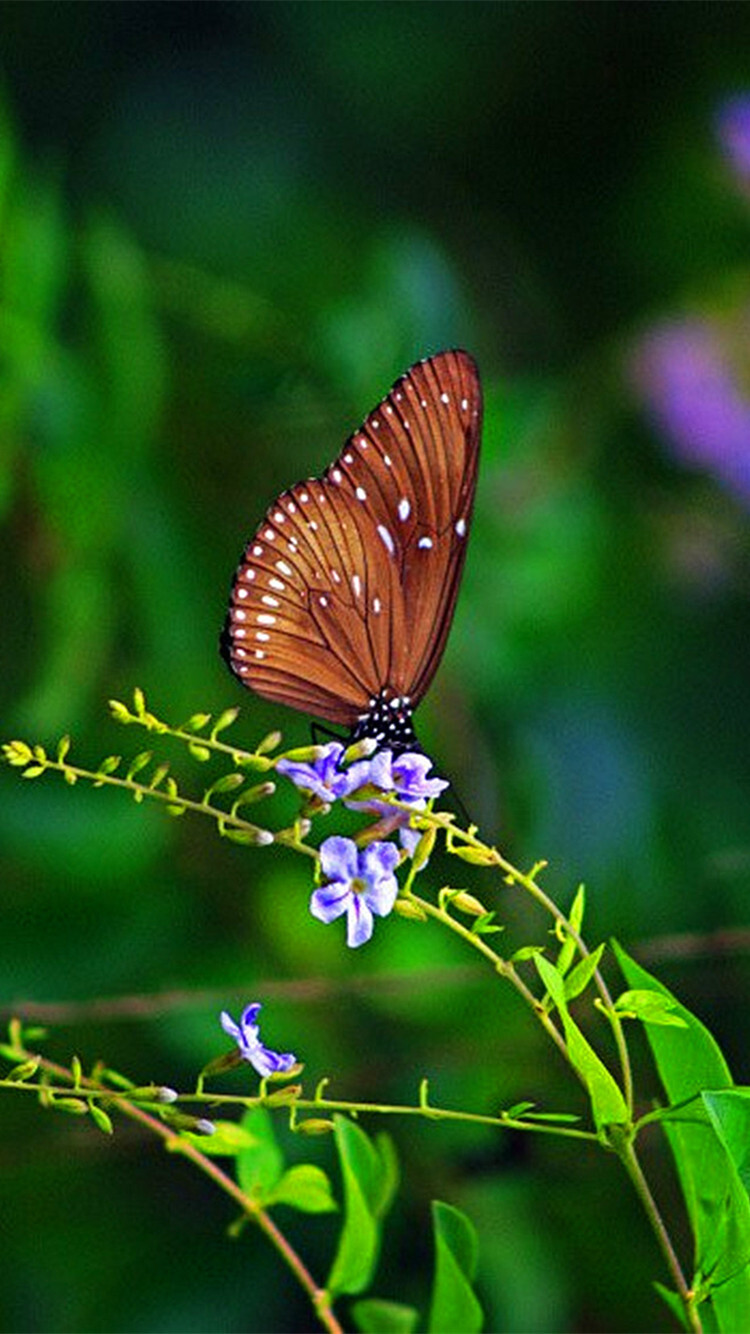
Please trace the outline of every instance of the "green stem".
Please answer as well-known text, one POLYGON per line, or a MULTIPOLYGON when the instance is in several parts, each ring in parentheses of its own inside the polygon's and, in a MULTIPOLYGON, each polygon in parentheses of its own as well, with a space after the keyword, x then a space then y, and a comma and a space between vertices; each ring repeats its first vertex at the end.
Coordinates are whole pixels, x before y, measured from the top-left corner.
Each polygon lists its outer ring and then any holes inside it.
POLYGON ((681 1299, 690 1328, 696 1334, 702 1334, 703 1328, 698 1309, 693 1299, 693 1294, 684 1276, 680 1263, 661 1215, 640 1164, 632 1139, 624 1137, 619 1145, 612 1144, 632 1183, 652 1227, 677 1291, 681 1299))

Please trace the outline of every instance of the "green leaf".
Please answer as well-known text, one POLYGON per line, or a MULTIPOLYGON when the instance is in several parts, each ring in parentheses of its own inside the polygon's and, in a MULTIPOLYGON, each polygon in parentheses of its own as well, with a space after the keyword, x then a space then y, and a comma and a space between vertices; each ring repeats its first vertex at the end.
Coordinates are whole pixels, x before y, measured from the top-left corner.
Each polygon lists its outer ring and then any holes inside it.
POLYGON ((237 1173, 240 1186, 253 1200, 265 1204, 272 1195, 282 1175, 284 1168, 284 1158, 275 1136, 272 1119, 266 1108, 258 1107, 246 1112, 240 1124, 243 1130, 251 1136, 253 1143, 240 1149, 237 1158, 237 1173))
POLYGON ((370 1282, 377 1262, 380 1240, 380 1231, 376 1218, 376 1210, 383 1200, 383 1165, 374 1144, 362 1129, 344 1116, 338 1115, 334 1117, 336 1143, 339 1154, 344 1192, 345 1213, 336 1254, 326 1286, 332 1294, 342 1293, 355 1294, 362 1292, 370 1282))
MULTIPOLYGON (((564 933, 563 942, 557 958, 557 967, 562 976, 566 974, 572 962, 576 952, 577 946, 574 937, 566 932, 564 926, 560 925, 557 929, 564 933)), ((579 885, 571 907, 568 919, 571 927, 578 935, 582 925, 585 906, 585 890, 583 885, 579 885)))
POLYGON ((456 1208, 439 1201, 434 1201, 432 1207, 433 1224, 436 1252, 436 1265, 428 1327, 429 1334, 471 1334, 482 1329, 483 1313, 472 1286, 476 1271, 478 1247, 476 1232, 470 1220, 456 1208))
POLYGON ((724 1056, 709 1030, 661 984, 613 941, 616 958, 631 989, 653 991, 667 998, 686 1027, 648 1025, 645 1030, 662 1083, 671 1104, 684 1103, 696 1098, 702 1117, 663 1123, 673 1154, 695 1240, 695 1265, 698 1283, 711 1276, 710 1292, 719 1328, 727 1332, 750 1328, 750 1271, 746 1268, 750 1253, 750 1205, 737 1163, 745 1161, 742 1148, 744 1109, 730 1128, 729 1119, 740 1104, 731 1105, 720 1096, 733 1088, 733 1081, 724 1056))
POLYGON ((687 1022, 675 1013, 676 1005, 674 1000, 656 991, 645 989, 632 989, 621 994, 615 1003, 615 1010, 624 1018, 637 1018, 643 1022, 665 1026, 687 1027, 687 1022))
POLYGON ((303 1212, 313 1214, 337 1211, 338 1205, 333 1196, 329 1178, 323 1170, 312 1164, 300 1164, 293 1166, 285 1171, 268 1201, 269 1204, 284 1203, 303 1212))
POLYGON ((565 978, 564 990, 566 1000, 569 1001, 575 998, 585 990, 599 965, 605 946, 603 942, 590 954, 581 958, 572 970, 565 978))
POLYGON ((258 1137, 242 1123, 231 1121, 220 1120, 213 1122, 214 1128, 214 1134, 209 1137, 199 1137, 201 1152, 211 1157, 238 1157, 243 1150, 255 1151, 258 1144, 258 1137))
POLYGON ((592 1112, 597 1129, 612 1124, 626 1124, 629 1119, 627 1106, 618 1084, 588 1042, 568 1011, 564 981, 554 966, 542 955, 536 955, 534 961, 543 983, 559 1011, 564 1030, 569 1058, 574 1068, 582 1079, 591 1099, 592 1112))
POLYGON ((683 1329, 688 1330, 689 1328, 685 1307, 679 1294, 667 1288, 659 1282, 655 1281, 653 1286, 679 1324, 683 1329))
POLYGON ((382 1299, 361 1299, 351 1306, 351 1315, 357 1329, 364 1334, 413 1334, 419 1318, 418 1310, 402 1304, 382 1299))

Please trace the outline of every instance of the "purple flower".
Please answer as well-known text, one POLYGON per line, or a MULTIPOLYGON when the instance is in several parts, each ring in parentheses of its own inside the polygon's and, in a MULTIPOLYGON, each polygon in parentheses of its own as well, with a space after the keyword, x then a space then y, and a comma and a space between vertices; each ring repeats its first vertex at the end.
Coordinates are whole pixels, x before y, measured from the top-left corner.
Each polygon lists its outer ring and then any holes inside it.
POLYGON ((391 773, 395 794, 401 799, 408 802, 435 798, 450 785, 447 780, 436 778, 427 778, 427 772, 432 766, 432 762, 427 756, 417 753, 403 753, 392 762, 391 773))
POLYGON ((321 748, 321 754, 312 764, 280 758, 276 767, 278 772, 286 775, 298 788, 311 793, 327 802, 332 802, 349 790, 348 784, 349 778, 347 771, 342 771, 339 767, 345 748, 341 743, 333 741, 321 748))
POLYGON ((247 1005, 242 1014, 239 1025, 235 1023, 226 1011, 222 1012, 220 1019, 224 1031, 236 1041, 241 1057, 252 1065, 258 1074, 264 1078, 278 1072, 286 1072, 296 1064, 296 1057, 291 1053, 277 1053, 270 1050, 263 1045, 259 1035, 259 1027, 255 1021, 262 1007, 258 1002, 247 1005))
MULTIPOLYGON (((376 754, 369 763, 370 773, 366 781, 386 792, 391 792, 400 800, 414 805, 415 809, 423 809, 426 800, 437 797, 449 785, 447 781, 439 778, 427 778, 427 773, 433 763, 427 756, 417 753, 403 753, 394 758, 390 749, 376 754)), ((386 803, 373 798, 362 802, 347 802, 355 808, 385 814, 394 812, 394 808, 386 803)))
POLYGON ((662 325, 643 338, 635 360, 635 377, 637 389, 656 425, 680 458, 691 466, 708 469, 750 503, 750 398, 742 392, 718 330, 706 321, 695 318, 662 325))
POLYGON ((392 911, 398 892, 398 883, 393 873, 400 856, 394 843, 374 842, 361 851, 351 839, 332 835, 320 847, 321 871, 327 883, 312 894, 309 911, 320 920, 328 924, 345 913, 347 917, 347 944, 353 949, 369 940, 374 928, 373 914, 384 917, 392 911))
POLYGON ((723 153, 741 185, 750 187, 750 93, 740 93, 726 100, 719 109, 716 118, 716 132, 723 153))

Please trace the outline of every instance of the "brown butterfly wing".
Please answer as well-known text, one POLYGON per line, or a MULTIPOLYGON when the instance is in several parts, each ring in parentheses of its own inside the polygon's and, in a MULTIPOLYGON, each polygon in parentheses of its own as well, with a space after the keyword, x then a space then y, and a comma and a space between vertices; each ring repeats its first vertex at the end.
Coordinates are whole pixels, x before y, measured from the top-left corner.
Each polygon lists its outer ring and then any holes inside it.
POLYGON ((351 728, 383 689, 416 705, 426 691, 441 658, 452 619, 464 560, 476 482, 481 421, 481 391, 476 365, 464 351, 448 351, 412 366, 352 437, 322 478, 298 484, 278 498, 246 549, 233 586, 224 645, 231 668, 243 682, 263 696, 351 728))

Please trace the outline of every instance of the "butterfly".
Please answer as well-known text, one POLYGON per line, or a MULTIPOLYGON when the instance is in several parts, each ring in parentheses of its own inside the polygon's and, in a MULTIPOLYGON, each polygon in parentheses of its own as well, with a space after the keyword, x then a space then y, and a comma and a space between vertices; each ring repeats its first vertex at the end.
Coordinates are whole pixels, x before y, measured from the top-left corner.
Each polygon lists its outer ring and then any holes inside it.
POLYGON ((369 737, 397 753, 418 748, 411 715, 427 691, 441 659, 452 621, 466 553, 476 485, 482 414, 481 386, 476 363, 464 350, 448 350, 418 362, 401 376, 320 478, 297 483, 278 498, 247 545, 234 579, 222 643, 222 653, 240 682, 265 698, 348 728, 352 740, 369 737))

